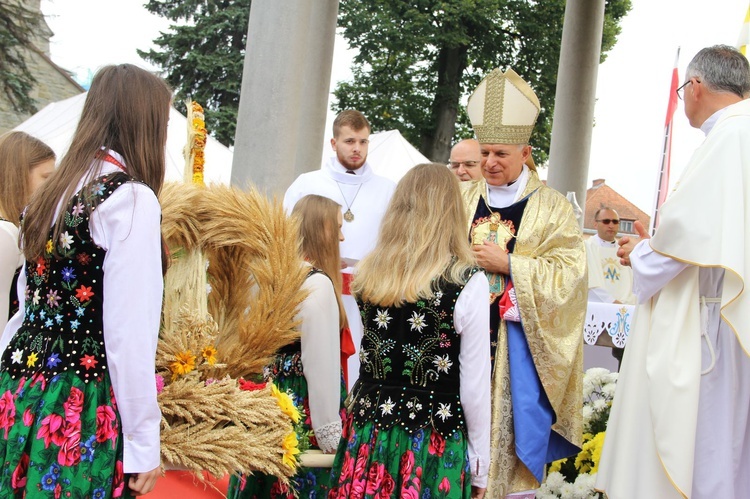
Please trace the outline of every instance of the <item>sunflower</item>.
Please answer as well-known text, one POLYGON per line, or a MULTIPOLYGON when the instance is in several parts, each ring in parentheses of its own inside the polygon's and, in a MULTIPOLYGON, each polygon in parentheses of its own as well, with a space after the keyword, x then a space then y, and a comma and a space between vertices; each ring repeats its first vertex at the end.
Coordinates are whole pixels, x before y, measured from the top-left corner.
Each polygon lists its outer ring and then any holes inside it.
POLYGON ((216 362, 217 349, 214 346, 210 345, 203 348, 202 352, 202 356, 209 365, 214 365, 216 362))
POLYGON ((193 355, 191 351, 185 351, 179 353, 175 356, 176 360, 170 363, 169 367, 172 374, 172 379, 173 381, 179 376, 187 374, 195 369, 196 356, 193 355))
POLYGON ((296 455, 300 453, 298 446, 298 440, 297 436, 294 432, 290 432, 284 439, 282 443, 282 448, 284 452, 282 459, 283 463, 291 468, 296 468, 297 462, 296 455))
POLYGON ((283 413, 290 417, 295 424, 298 423, 301 417, 299 412, 290 396, 287 393, 279 391, 275 384, 271 384, 272 395, 276 398, 277 402, 283 413))

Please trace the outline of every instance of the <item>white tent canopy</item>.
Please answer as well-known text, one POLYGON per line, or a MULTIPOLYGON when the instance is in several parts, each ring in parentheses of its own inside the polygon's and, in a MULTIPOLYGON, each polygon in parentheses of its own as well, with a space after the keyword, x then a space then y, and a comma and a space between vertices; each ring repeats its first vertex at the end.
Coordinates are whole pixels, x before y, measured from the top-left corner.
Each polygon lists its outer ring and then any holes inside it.
MULTIPOLYGON (((87 93, 83 93, 73 97, 50 104, 16 127, 15 130, 23 131, 45 142, 54 150, 59 160, 67 151, 78 123, 87 93)), ((171 107, 166 148, 166 181, 182 181, 185 163, 183 152, 187 139, 187 119, 175 109, 171 107)), ((209 135, 206 142, 204 179, 206 183, 214 183, 229 184, 230 180, 233 152, 209 135)))
MULTIPOLYGON (((409 169, 418 164, 430 161, 424 156, 405 139, 398 130, 390 130, 371 134, 367 160, 376 173, 397 182, 404 176, 409 169)), ((334 154, 328 139, 324 145, 322 164, 326 164, 334 154)))

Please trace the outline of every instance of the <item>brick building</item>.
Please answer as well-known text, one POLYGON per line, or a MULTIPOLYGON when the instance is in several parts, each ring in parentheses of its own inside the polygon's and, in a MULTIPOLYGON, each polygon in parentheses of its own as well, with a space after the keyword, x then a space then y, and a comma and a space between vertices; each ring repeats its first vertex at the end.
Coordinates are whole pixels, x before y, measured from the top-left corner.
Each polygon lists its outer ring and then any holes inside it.
MULTIPOLYGON (((30 50, 24 50, 27 66, 36 81, 30 96, 36 101, 37 109, 41 109, 48 104, 79 94, 85 90, 71 77, 68 72, 58 66, 50 59, 49 50, 49 42, 53 34, 45 20, 41 16, 41 22, 37 32, 32 37, 34 48, 30 50)), ((0 134, 12 129, 31 116, 30 115, 17 112, 13 107, 4 93, 0 91, 0 134)), ((24 0, 25 6, 29 9, 41 13, 40 0, 24 0)))
POLYGON ((619 230, 621 234, 636 234, 632 224, 638 219, 648 230, 651 217, 606 184, 604 179, 597 179, 592 182, 592 187, 587 190, 586 197, 586 204, 584 212, 584 235, 589 236, 596 233, 594 226, 594 216, 596 211, 603 207, 609 207, 615 210, 618 214, 620 218, 620 226, 619 230))

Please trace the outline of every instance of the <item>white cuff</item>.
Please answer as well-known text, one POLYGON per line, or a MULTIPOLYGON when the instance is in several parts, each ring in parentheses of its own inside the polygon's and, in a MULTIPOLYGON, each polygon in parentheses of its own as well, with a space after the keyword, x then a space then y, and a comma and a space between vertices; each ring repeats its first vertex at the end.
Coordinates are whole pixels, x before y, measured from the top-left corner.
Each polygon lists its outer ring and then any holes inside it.
POLYGON ((337 451, 338 445, 342 435, 342 423, 340 421, 327 424, 315 430, 314 433, 316 439, 319 447, 324 453, 329 454, 335 453, 337 451))

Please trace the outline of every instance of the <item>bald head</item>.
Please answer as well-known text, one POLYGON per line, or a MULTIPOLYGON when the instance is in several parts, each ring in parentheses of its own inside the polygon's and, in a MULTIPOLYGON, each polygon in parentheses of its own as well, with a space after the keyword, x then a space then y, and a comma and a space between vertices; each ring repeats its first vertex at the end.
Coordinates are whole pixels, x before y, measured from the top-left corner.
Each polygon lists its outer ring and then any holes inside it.
POLYGON ((478 141, 473 139, 464 139, 455 144, 451 151, 449 165, 452 171, 461 181, 478 180, 482 178, 482 174, 480 166, 481 160, 481 156, 480 147, 478 141))

